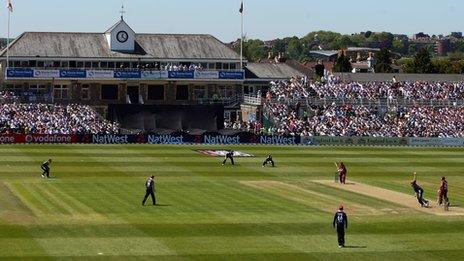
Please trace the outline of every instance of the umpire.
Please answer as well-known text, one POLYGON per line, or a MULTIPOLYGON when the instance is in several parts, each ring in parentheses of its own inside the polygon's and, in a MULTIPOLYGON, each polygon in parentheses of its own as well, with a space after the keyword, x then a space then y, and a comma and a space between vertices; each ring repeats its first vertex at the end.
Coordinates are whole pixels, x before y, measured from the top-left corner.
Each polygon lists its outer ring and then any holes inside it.
POLYGON ((155 187, 154 176, 151 176, 151 177, 147 179, 145 186, 146 186, 146 193, 142 202, 142 205, 145 205, 145 203, 148 198, 148 196, 151 196, 153 203, 153 205, 156 205, 156 198, 154 193, 155 191, 155 187))
POLYGON ((338 238, 338 242, 339 248, 341 248, 345 247, 345 229, 347 229, 348 225, 348 221, 346 213, 343 210, 343 206, 340 206, 338 211, 335 214, 333 221, 333 225, 334 229, 336 227, 338 238))

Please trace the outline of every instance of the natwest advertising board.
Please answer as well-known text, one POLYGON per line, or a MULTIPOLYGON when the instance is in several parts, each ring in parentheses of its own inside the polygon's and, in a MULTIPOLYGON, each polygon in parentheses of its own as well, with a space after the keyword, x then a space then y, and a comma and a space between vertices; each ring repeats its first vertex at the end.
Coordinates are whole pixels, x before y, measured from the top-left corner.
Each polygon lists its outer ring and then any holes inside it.
POLYGON ((145 135, 128 135, 106 134, 89 134, 87 135, 83 135, 81 139, 82 144, 83 143, 100 144, 143 144, 147 143, 146 140, 145 135))

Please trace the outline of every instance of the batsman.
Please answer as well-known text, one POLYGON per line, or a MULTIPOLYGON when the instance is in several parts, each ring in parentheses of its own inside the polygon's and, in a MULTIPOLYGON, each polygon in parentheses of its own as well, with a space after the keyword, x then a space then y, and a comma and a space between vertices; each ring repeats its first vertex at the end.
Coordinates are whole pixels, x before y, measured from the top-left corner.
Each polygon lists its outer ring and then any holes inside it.
POLYGON ((339 181, 342 184, 346 184, 346 181, 347 171, 346 167, 343 162, 339 162, 341 163, 335 163, 335 165, 337 168, 338 175, 339 181))
POLYGON ((448 183, 446 179, 447 178, 443 176, 441 179, 440 188, 439 186, 438 193, 438 205, 441 206, 443 205, 445 210, 448 211, 449 209, 450 204, 448 196, 448 183))

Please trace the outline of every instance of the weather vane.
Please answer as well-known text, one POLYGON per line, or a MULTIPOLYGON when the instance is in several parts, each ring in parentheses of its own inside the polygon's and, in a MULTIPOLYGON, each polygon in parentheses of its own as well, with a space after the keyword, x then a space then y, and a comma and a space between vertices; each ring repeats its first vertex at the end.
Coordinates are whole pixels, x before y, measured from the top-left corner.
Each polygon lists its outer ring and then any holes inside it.
POLYGON ((125 19, 124 18, 124 14, 126 13, 124 9, 124 3, 122 0, 120 15, 121 13, 121 20, 125 19))

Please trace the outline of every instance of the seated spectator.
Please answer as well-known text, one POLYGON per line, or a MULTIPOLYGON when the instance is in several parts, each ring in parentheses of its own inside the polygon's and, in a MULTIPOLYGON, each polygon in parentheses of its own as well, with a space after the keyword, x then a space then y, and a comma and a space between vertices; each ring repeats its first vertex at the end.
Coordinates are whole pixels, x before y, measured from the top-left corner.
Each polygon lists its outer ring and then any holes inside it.
POLYGON ((9 104, 0 104, 0 132, 42 134, 113 134, 121 132, 119 124, 110 122, 100 117, 90 106, 73 104, 65 106, 60 105, 38 104, 22 104, 13 103, 9 104))

